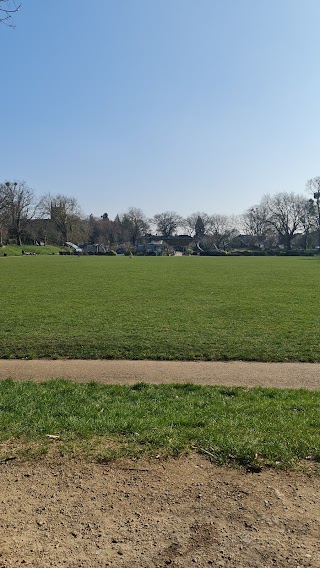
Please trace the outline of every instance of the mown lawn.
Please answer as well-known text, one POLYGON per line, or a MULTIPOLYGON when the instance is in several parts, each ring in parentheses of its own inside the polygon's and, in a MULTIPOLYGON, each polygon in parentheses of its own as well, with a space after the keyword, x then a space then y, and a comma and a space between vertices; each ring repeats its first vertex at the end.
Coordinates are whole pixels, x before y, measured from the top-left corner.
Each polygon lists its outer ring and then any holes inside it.
POLYGON ((17 357, 43 357, 213 360, 320 361, 320 346, 318 335, 320 312, 318 293, 320 288, 320 258, 289 258, 148 257, 67 257, 45 256, 41 257, 15 257, 0 258, 0 293, 1 303, 0 358, 17 357))
POLYGON ((22 256, 22 250, 26 253, 30 253, 38 255, 47 255, 58 254, 61 250, 68 251, 68 249, 64 247, 53 246, 49 245, 42 246, 28 245, 24 245, 20 246, 16 245, 7 245, 0 248, 0 258, 4 255, 11 256, 22 256))
POLYGON ((231 463, 247 465, 264 464, 286 467, 306 458, 316 463, 320 462, 320 392, 290 390, 229 388, 192 385, 151 385, 140 383, 132 386, 89 383, 76 384, 68 381, 57 380, 44 383, 6 381, 0 382, 0 459, 43 454, 53 445, 60 454, 87 457, 91 459, 103 460, 121 456, 175 456, 192 451, 202 452, 218 464, 231 463))

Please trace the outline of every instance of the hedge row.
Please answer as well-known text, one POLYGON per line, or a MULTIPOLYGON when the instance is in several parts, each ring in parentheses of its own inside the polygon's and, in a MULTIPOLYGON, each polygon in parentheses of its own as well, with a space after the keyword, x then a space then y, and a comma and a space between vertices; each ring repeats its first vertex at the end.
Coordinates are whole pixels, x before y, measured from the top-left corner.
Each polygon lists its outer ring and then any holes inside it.
POLYGON ((281 250, 261 250, 251 251, 253 250, 223 251, 200 252, 200 256, 312 256, 319 255, 320 251, 312 249, 314 250, 291 250, 287 251, 281 250))

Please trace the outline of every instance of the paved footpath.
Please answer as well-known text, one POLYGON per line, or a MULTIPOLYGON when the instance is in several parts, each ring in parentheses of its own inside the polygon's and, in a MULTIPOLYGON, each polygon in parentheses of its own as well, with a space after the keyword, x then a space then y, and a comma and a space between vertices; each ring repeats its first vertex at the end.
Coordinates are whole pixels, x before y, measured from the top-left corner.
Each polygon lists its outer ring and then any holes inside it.
POLYGON ((65 378, 79 382, 83 382, 92 380, 110 384, 133 384, 140 381, 152 383, 180 383, 191 382, 197 384, 235 386, 243 385, 249 387, 257 386, 289 388, 304 388, 314 390, 320 390, 320 364, 314 363, 266 363, 237 361, 231 362, 139 361, 104 360, 0 360, 0 380, 10 377, 16 380, 30 380, 41 381, 53 378, 65 378))

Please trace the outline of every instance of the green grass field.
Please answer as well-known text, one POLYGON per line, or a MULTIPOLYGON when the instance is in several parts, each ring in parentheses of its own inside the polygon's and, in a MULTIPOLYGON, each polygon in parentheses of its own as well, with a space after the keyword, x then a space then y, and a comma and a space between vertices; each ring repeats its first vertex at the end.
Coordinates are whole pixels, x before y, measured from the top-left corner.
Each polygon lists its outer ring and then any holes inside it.
POLYGON ((320 259, 296 257, 289 258, 259 257, 250 258, 188 257, 114 257, 68 257, 45 256, 41 257, 14 257, 0 258, 0 291, 1 303, 0 358, 17 357, 44 357, 211 360, 320 361, 320 348, 318 336, 320 313, 318 293, 320 288, 320 259))
POLYGON ((16 382, 8 380, 0 382, 0 461, 11 457, 38 456, 49 451, 52 445, 62 455, 73 456, 101 460, 122 456, 177 456, 182 453, 194 451, 202 452, 217 463, 230 463, 246 465, 263 464, 287 467, 307 458, 317 464, 320 460, 319 428, 320 422, 320 392, 290 390, 207 387, 189 384, 181 385, 150 385, 139 383, 133 386, 121 385, 100 385, 96 383, 78 384, 66 381, 52 381, 44 383, 16 382))
POLYGON ((37 255, 47 255, 58 254, 62 250, 68 251, 68 249, 64 247, 52 246, 48 245, 44 246, 24 245, 23 246, 13 245, 7 245, 0 248, 0 256, 6 255, 9 256, 22 256, 22 250, 26 253, 33 253, 37 255))
MULTIPOLYGON (((159 258, 30 256, 0 258, 1 325, 0 330, 0 357, 47 357, 163 359, 238 359, 272 361, 296 360, 320 361, 320 350, 317 335, 319 319, 318 297, 320 264, 318 258, 209 258, 191 257, 159 258)), ((120 456, 173 456, 192 451, 203 452, 217 463, 232 463, 258 467, 262 464, 289 467, 309 456, 316 465, 320 460, 320 394, 316 392, 263 389, 234 389, 188 385, 160 385, 108 386, 91 383, 78 385, 60 380, 41 384, 4 381, 0 383, 0 459, 38 456, 52 450, 64 455, 104 460, 120 456)))

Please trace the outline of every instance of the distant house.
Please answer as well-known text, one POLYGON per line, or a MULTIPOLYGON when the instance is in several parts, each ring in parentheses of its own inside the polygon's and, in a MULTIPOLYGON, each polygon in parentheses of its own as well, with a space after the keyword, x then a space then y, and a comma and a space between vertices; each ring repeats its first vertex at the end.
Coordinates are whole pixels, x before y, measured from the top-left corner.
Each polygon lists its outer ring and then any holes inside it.
POLYGON ((162 240, 158 240, 160 241, 152 241, 143 244, 137 245, 137 252, 140 252, 148 254, 153 254, 157 256, 162 254, 162 252, 168 248, 168 244, 162 240))
POLYGON ((190 247, 193 241, 193 237, 192 237, 188 235, 175 235, 170 238, 170 240, 168 240, 168 244, 176 248, 179 247, 190 247))
MULTIPOLYGON (((173 236, 167 237, 166 236, 165 241, 167 245, 174 248, 178 250, 182 250, 186 247, 190 246, 194 238, 188 235, 175 235, 173 236)), ((159 236, 161 237, 154 237, 153 240, 155 241, 159 239, 163 239, 163 237, 159 236)))
POLYGON ((103 245, 99 244, 87 243, 85 243, 81 245, 81 248, 84 254, 88 254, 91 255, 105 253, 106 251, 105 247, 103 245))

